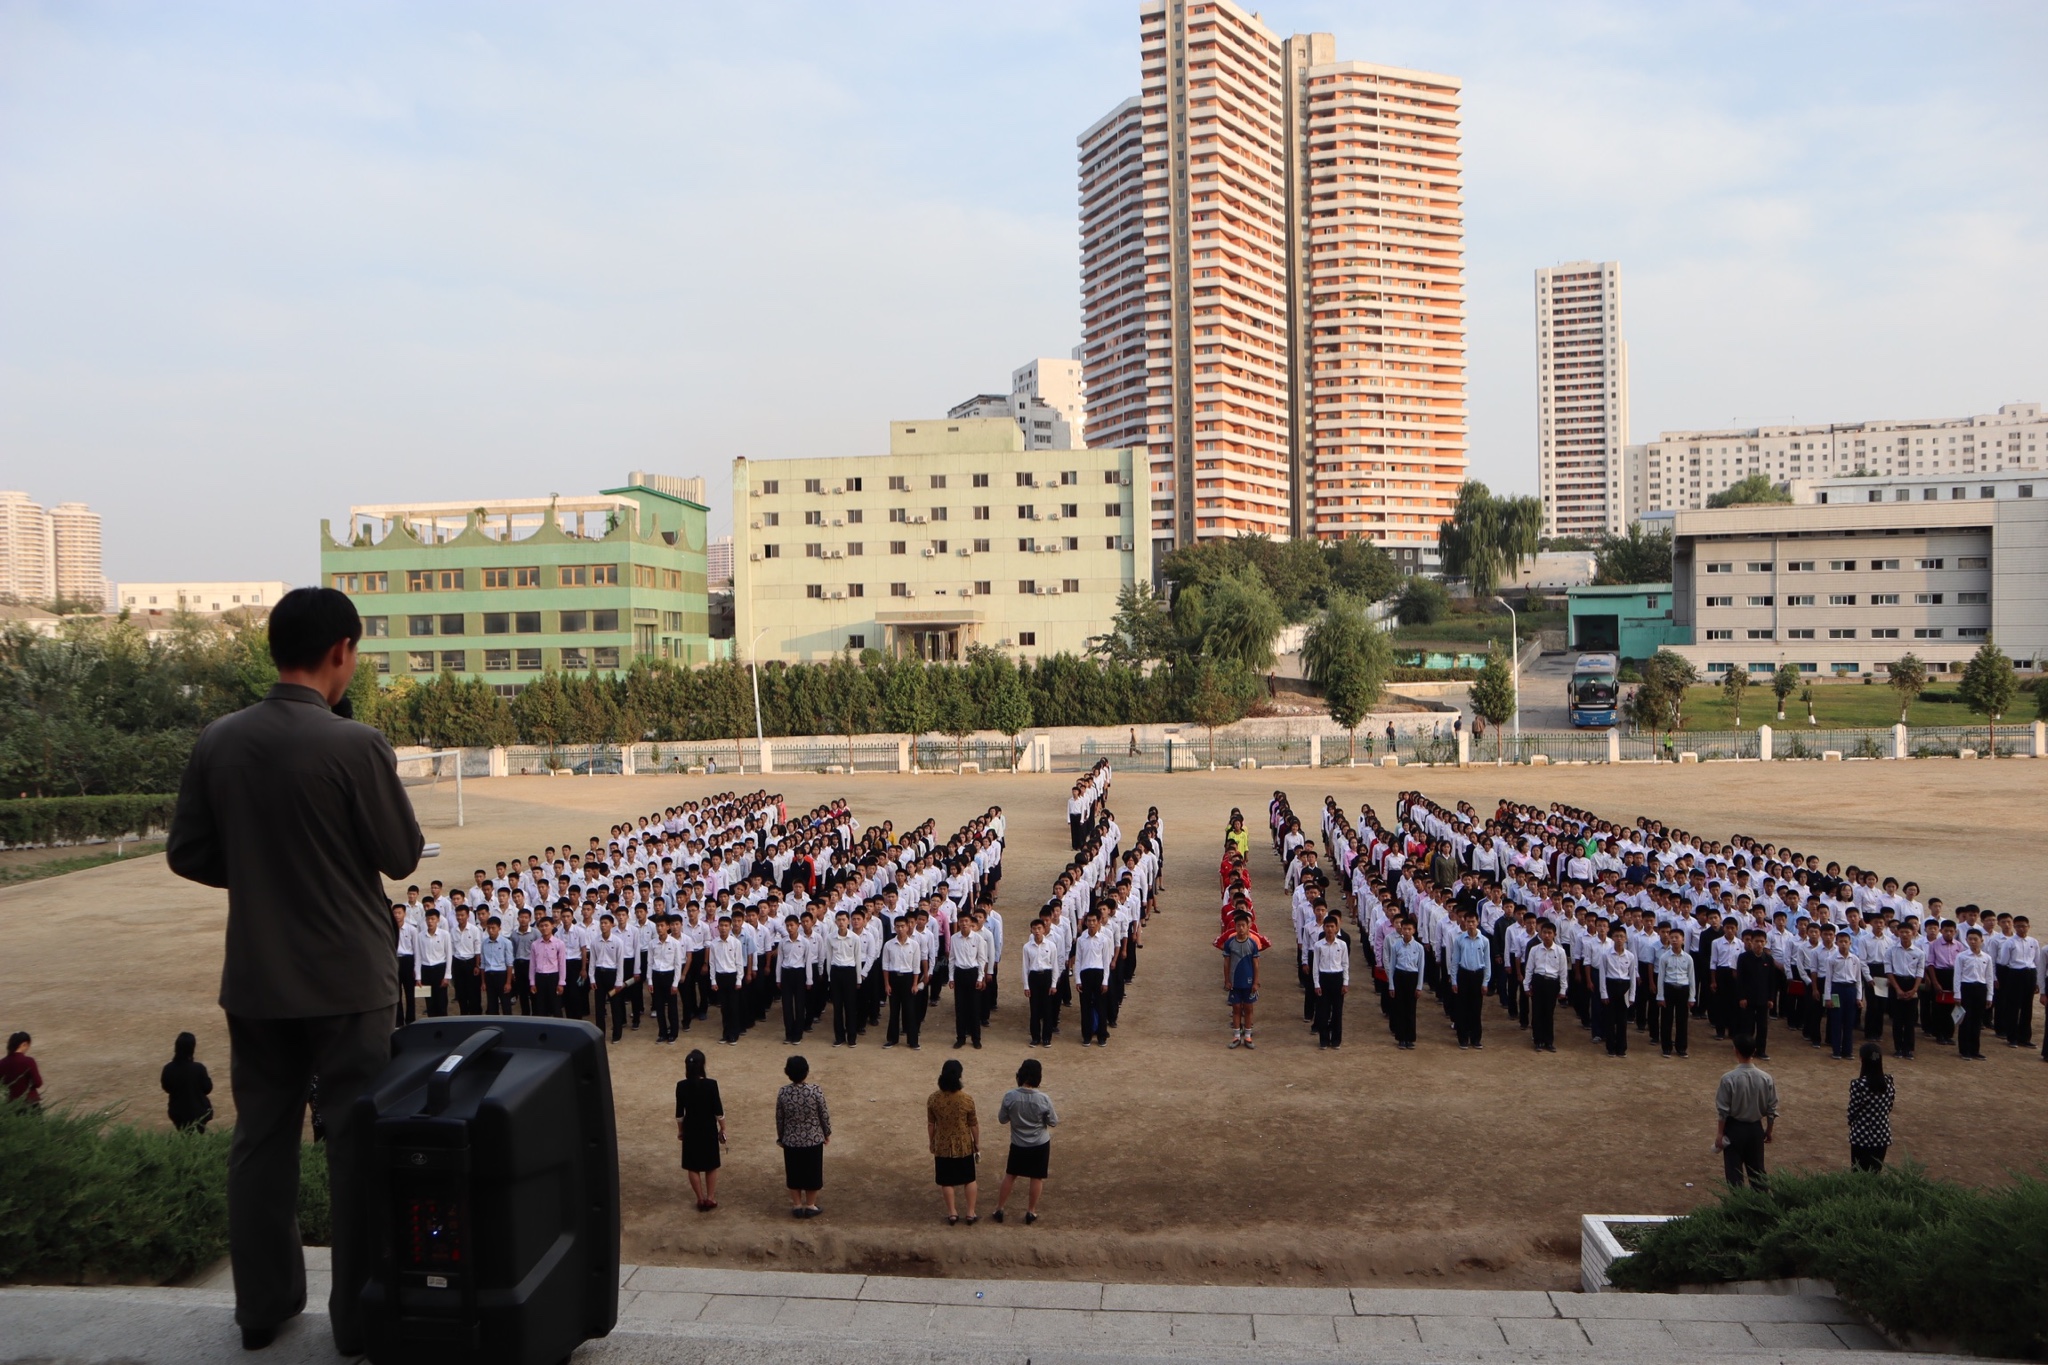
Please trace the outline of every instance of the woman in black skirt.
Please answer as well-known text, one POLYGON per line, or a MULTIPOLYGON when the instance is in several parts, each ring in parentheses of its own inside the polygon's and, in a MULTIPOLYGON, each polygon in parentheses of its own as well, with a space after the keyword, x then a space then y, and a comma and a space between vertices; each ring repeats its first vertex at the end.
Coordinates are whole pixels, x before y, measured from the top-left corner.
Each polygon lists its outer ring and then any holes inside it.
POLYGON ((935 1182, 942 1190, 946 1205, 948 1225, 957 1225, 961 1219, 956 1203, 956 1191, 964 1190, 968 1225, 978 1223, 976 1171, 979 1147, 978 1116, 973 1098, 964 1093, 962 1082, 963 1068, 959 1060, 947 1060, 938 1078, 938 1088, 927 1101, 928 1143, 935 1160, 935 1182))
POLYGON ((1011 1126, 1011 1147, 992 1220, 1003 1223, 1006 1203, 1017 1180, 1027 1181, 1026 1225, 1038 1222, 1038 1205, 1049 1170, 1050 1130, 1060 1122, 1051 1098, 1042 1091, 1042 1066, 1036 1058, 1027 1058, 1018 1069, 1015 1088, 1006 1093, 999 1109, 999 1121, 1011 1126))
POLYGON ((717 1082, 707 1077, 705 1058, 701 1050, 692 1050, 685 1059, 685 1078, 676 1086, 676 1112, 682 1164, 696 1197, 698 1211, 707 1212, 718 1207, 715 1197, 716 1176, 721 1164, 721 1147, 726 1141, 725 1121, 717 1082))
POLYGON ((779 1089, 776 1104, 777 1141, 784 1151, 786 1182, 794 1218, 818 1217, 817 1195, 822 1186, 823 1152, 831 1133, 829 1112, 820 1087, 807 1083, 808 1063, 802 1055, 791 1055, 785 1063, 785 1074, 791 1083, 779 1089))

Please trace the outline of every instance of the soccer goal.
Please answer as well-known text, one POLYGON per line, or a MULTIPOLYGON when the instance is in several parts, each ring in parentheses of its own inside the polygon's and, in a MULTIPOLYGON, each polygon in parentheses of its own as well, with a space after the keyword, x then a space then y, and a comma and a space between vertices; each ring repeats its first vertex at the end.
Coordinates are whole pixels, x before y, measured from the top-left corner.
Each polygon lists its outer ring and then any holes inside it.
POLYGON ((437 789, 443 780, 452 780, 456 804, 458 828, 465 824, 462 760, 463 751, 459 749, 446 749, 400 756, 396 760, 401 783, 407 787, 429 787, 437 789))

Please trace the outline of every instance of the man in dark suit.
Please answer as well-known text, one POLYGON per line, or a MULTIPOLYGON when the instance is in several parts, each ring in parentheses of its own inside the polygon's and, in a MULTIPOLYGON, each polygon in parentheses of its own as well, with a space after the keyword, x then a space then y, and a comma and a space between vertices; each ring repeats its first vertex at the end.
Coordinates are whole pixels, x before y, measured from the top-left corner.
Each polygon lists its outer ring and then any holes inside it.
POLYGON ((309 1088, 316 1075, 327 1128, 333 1223, 331 1319, 336 1346, 346 1355, 362 1349, 357 1301, 366 1261, 351 1130, 355 1099, 389 1058, 392 1021, 399 994, 392 915, 379 872, 398 880, 413 872, 425 846, 390 745, 379 732, 336 713, 355 674, 362 621, 350 600, 335 589, 311 588, 288 592, 269 617, 269 645, 280 679, 262 701, 211 724, 199 739, 183 778, 166 852, 176 874, 229 892, 220 1003, 228 1017, 236 1121, 228 1177, 230 1246, 238 1323, 246 1349, 267 1347, 281 1323, 304 1309, 307 1285, 296 1217, 301 1135, 309 1088))

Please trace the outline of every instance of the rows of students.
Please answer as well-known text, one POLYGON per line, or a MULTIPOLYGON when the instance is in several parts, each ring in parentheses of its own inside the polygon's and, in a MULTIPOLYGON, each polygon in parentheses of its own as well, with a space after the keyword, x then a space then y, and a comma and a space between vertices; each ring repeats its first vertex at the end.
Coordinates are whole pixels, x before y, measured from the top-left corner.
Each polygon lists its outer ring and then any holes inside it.
POLYGON ((1082 1046, 1107 1046, 1111 1029, 1117 1026, 1128 986, 1136 974, 1144 925, 1156 911, 1163 874, 1163 838, 1158 808, 1149 808, 1146 821, 1128 847, 1123 846, 1123 832, 1107 802, 1114 773, 1108 760, 1103 758, 1070 791, 1067 807, 1074 856, 1055 878, 1050 893, 1027 928, 1029 937, 1022 950, 1029 1017, 1029 1045, 1049 1048, 1062 1029, 1062 1010, 1078 1008, 1082 1046))
POLYGON ((961 1044, 976 1039, 992 1008, 1003 945, 1001 918, 993 904, 1001 878, 1005 820, 994 806, 941 842, 931 821, 898 836, 889 823, 864 830, 841 800, 791 818, 779 794, 716 795, 617 826, 578 853, 571 845, 475 874, 475 885, 450 894, 438 881, 394 907, 405 1019, 413 1018, 417 982, 431 1016, 446 1013, 450 1002, 465 1013, 527 1013, 592 1019, 614 1042, 652 1013, 659 1042, 672 1043, 718 1006, 722 1041, 731 1044, 780 1005, 785 1042, 793 1046, 830 1011, 835 1045, 852 1046, 889 1011, 888 1043, 916 1046, 925 1015, 952 982, 961 1044))
MULTIPOLYGON (((2013 1048, 2031 1047, 2033 1001, 2048 1001, 2041 950, 2025 917, 1919 900, 1919 887, 1743 836, 1715 842, 1643 817, 1624 827, 1558 803, 1542 808, 1503 802, 1488 820, 1466 803, 1447 809, 1415 792, 1403 792, 1389 827, 1366 805, 1355 828, 1331 797, 1323 804, 1322 844, 1353 913, 1395 1045, 1414 1047, 1416 1003, 1425 991, 1438 997, 1462 1047, 1483 1048, 1488 996, 1544 1051, 1555 1051, 1559 1003, 1615 1058, 1626 1057, 1631 1030, 1644 1032, 1666 1057, 1686 1057, 1695 1020, 1722 1037, 1747 1033, 1766 1058, 1772 1023, 1849 1060, 1858 1034, 1877 1039, 1889 1023, 1896 1056, 1911 1059, 1921 1035, 1979 1061, 1986 1027, 2013 1048)), ((1349 947, 1329 924, 1317 854, 1280 792, 1268 811, 1291 898, 1305 1012, 1327 1047, 1341 1042, 1342 988, 1348 985, 1349 947)))

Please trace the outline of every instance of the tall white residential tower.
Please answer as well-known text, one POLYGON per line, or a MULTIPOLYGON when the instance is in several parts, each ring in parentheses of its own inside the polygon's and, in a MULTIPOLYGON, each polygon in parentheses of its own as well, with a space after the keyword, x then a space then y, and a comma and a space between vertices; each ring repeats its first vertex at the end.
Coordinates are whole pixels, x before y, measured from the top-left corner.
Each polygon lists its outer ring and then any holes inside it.
POLYGON ((1545 536, 1568 536, 1594 540, 1624 531, 1628 517, 1624 462, 1629 426, 1627 352, 1622 327, 1619 262, 1575 261, 1535 271, 1538 360, 1538 480, 1545 536))

